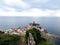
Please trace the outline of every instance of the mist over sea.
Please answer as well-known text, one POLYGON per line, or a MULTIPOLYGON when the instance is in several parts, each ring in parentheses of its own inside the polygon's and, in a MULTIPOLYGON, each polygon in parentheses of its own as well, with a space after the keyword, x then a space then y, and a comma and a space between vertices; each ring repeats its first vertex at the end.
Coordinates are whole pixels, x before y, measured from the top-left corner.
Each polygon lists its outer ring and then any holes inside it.
MULTIPOLYGON (((60 18, 58 17, 20 17, 16 16, 10 17, 12 16, 8 17, 10 16, 0 16, 0 29, 5 29, 3 30, 8 29, 9 29, 13 27, 20 27, 21 26, 22 27, 28 25, 28 24, 33 22, 34 21, 37 23, 39 23, 41 27, 45 28, 47 31, 57 35, 60 35, 60 18)), ((58 39, 56 39, 56 45, 60 45, 60 40, 58 39)))

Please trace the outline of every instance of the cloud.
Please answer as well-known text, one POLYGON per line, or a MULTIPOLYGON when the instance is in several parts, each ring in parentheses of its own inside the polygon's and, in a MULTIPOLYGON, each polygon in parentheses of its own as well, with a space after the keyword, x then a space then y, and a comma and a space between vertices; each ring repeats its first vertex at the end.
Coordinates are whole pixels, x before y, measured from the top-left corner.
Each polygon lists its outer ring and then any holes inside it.
POLYGON ((10 8, 12 7, 3 6, 5 7, 0 8, 0 11, 15 11, 15 8, 10 8))
POLYGON ((13 6, 11 7, 16 6, 23 8, 23 9, 28 8, 30 8, 30 5, 22 0, 3 0, 4 4, 8 5, 9 6, 13 6))
POLYGON ((22 0, 4 0, 0 1, 1 2, 0 5, 0 16, 31 16, 35 17, 33 16, 39 17, 46 16, 44 17, 55 16, 60 17, 60 8, 58 11, 58 6, 54 5, 56 4, 53 5, 53 4, 50 0, 30 0, 30 3, 22 0), (51 8, 52 9, 53 7, 54 10, 51 10, 47 8, 51 8), (49 1, 51 2, 49 3, 48 4, 49 1), (32 3, 32 4, 31 5, 31 3, 32 3), (39 6, 40 6, 40 7, 39 8, 39 6), (44 9, 43 10, 43 8, 44 8, 44 9), (55 8, 56 9, 54 9, 54 8, 55 8))
POLYGON ((34 17, 39 17, 46 16, 44 17, 55 16, 60 17, 60 10, 50 10, 46 9, 48 10, 43 10, 36 8, 33 8, 19 12, 15 11, 5 11, 2 9, 0 9, 0 16, 34 16, 32 17, 36 16, 34 17))
POLYGON ((60 17, 60 10, 55 10, 55 13, 53 15, 55 16, 60 17))
POLYGON ((32 2, 36 2, 45 3, 51 0, 32 0, 32 2))

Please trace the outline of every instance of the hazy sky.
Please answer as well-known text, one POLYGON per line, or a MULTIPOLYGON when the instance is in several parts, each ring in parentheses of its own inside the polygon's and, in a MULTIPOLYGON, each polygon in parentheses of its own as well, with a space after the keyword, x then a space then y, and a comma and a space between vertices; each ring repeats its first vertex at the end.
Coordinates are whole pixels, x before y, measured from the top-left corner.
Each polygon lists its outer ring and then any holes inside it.
POLYGON ((55 16, 60 17, 60 0, 0 0, 0 16, 9 16, 7 15, 12 16, 41 16, 39 17, 44 16, 55 16))

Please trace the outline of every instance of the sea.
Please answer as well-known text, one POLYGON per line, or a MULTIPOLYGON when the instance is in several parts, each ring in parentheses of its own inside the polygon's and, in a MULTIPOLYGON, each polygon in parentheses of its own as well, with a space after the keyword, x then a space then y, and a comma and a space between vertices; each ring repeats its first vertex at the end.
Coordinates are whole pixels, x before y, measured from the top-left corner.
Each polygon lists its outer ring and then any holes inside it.
MULTIPOLYGON (((36 17, 32 16, 34 17, 22 16, 24 17, 20 16, 0 16, 0 30, 5 30, 9 29, 13 27, 23 27, 29 24, 30 23, 32 23, 34 21, 39 24, 40 24, 41 27, 46 29, 47 31, 56 35, 60 36, 60 17, 36 17)), ((60 39, 56 38, 55 40, 55 44, 58 45, 60 45, 60 39)))

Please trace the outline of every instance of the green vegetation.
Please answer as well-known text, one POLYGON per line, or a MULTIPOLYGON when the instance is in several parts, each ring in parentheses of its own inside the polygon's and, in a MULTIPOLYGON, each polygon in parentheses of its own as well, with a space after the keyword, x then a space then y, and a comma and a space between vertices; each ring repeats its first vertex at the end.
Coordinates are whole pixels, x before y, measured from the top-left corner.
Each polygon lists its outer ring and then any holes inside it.
POLYGON ((27 41, 26 40, 28 39, 29 35, 29 33, 31 33, 34 39, 36 45, 54 45, 52 44, 46 40, 46 39, 41 37, 41 32, 37 29, 33 28, 31 29, 30 29, 26 31, 26 35, 19 37, 21 36, 16 35, 4 34, 5 33, 0 31, 0 45, 26 45, 27 41), (25 37, 26 37, 26 38, 25 39, 25 37))
POLYGON ((37 45, 54 45, 46 41, 42 41, 37 45))
POLYGON ((0 32, 0 45, 17 45, 17 41, 18 43, 20 39, 20 36, 14 35, 5 34, 2 32, 0 32))
POLYGON ((40 31, 34 28, 29 30, 26 32, 26 39, 29 35, 30 32, 33 36, 36 44, 36 45, 40 43, 42 41, 46 41, 46 39, 42 38, 41 37, 40 31))
POLYGON ((36 45, 53 45, 49 43, 48 43, 46 39, 41 37, 41 33, 40 35, 41 32, 38 30, 34 28, 33 29, 29 29, 26 33, 26 40, 29 35, 29 33, 31 33, 35 41, 36 45))

